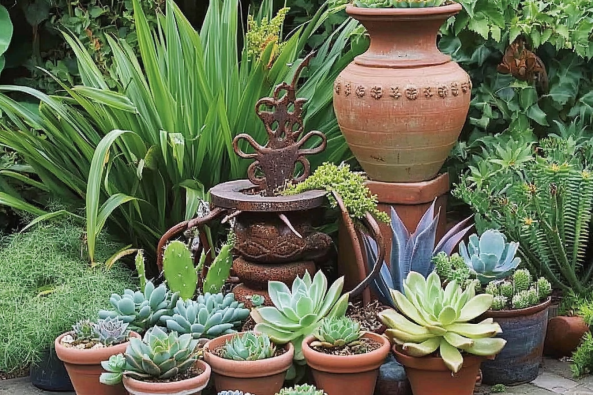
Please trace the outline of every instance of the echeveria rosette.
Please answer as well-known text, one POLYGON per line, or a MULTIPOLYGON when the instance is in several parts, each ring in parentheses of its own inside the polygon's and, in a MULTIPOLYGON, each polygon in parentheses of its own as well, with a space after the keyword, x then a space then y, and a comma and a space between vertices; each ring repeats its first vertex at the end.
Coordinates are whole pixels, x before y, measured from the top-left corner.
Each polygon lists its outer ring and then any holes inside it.
POLYGON ((471 234, 467 248, 463 240, 459 245, 459 252, 468 267, 475 273, 477 278, 483 285, 493 281, 506 278, 517 268, 521 261, 521 259, 515 256, 520 245, 515 242, 507 242, 504 234, 496 230, 491 229, 486 231, 479 237, 475 234, 471 234))
POLYGON ((385 333, 395 344, 400 346, 409 355, 415 357, 423 357, 438 351, 447 367, 456 374, 463 365, 463 356, 459 350, 479 356, 492 356, 500 352, 506 343, 504 339, 492 337, 502 332, 501 327, 490 318, 476 324, 470 322, 489 309, 493 301, 493 296, 488 294, 475 295, 475 287, 468 287, 464 292, 456 281, 452 281, 443 289, 438 275, 434 272, 426 279, 418 273, 412 271, 405 280, 404 287, 405 295, 392 289, 392 295, 398 310, 386 310, 379 314, 380 319, 388 328, 385 333))
POLYGON ((344 281, 343 277, 335 281, 329 289, 325 275, 319 270, 312 280, 308 272, 301 278, 297 277, 292 286, 292 292, 283 282, 270 281, 268 285, 268 291, 274 307, 262 307, 252 310, 251 314, 256 324, 254 330, 268 335, 273 342, 280 345, 291 342, 295 349, 295 361, 303 361, 302 344, 303 339, 315 332, 325 317, 339 317, 344 316, 348 305, 348 294, 340 295, 343 288, 344 281))

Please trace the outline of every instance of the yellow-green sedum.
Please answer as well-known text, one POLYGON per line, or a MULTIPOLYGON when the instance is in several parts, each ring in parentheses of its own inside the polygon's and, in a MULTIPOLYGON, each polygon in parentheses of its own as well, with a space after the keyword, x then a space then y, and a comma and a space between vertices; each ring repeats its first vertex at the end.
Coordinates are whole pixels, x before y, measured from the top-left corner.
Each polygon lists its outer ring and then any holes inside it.
POLYGON ((490 318, 478 323, 469 323, 490 309, 494 296, 487 294, 475 295, 475 287, 468 287, 464 292, 456 281, 452 281, 443 289, 438 275, 433 271, 426 280, 420 273, 411 272, 404 283, 405 295, 396 290, 391 291, 396 306, 399 311, 387 310, 379 314, 380 319, 388 328, 385 334, 408 355, 415 357, 422 357, 438 352, 447 367, 454 373, 458 372, 463 365, 463 357, 460 351, 480 356, 490 356, 498 354, 507 342, 503 339, 493 337, 502 332, 501 327, 490 318))

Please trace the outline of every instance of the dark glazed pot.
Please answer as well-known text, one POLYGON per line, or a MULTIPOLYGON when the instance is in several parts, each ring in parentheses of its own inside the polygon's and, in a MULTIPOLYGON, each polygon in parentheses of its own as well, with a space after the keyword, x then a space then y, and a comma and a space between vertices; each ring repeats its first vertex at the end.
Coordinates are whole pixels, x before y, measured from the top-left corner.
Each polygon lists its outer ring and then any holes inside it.
POLYGON ((472 355, 464 355, 464 363, 462 369, 457 373, 453 374, 445 364, 441 358, 433 357, 425 357, 419 358, 406 355, 401 352, 395 347, 392 348, 397 361, 401 363, 404 367, 414 395, 473 395, 476 381, 480 369, 480 365, 485 358, 472 355))
POLYGON ((351 17, 360 21, 368 31, 371 41, 369 50, 356 58, 338 77, 334 86, 334 107, 339 125, 350 148, 371 180, 386 182, 419 182, 433 179, 438 173, 457 139, 465 122, 471 100, 471 81, 467 73, 448 56, 439 51, 436 44, 438 31, 448 18, 458 13, 463 8, 459 3, 437 7, 417 8, 360 8, 350 5, 345 9, 351 17))
POLYGON ((367 332, 362 336, 381 343, 381 348, 365 354, 346 356, 331 355, 319 352, 309 346, 315 339, 312 335, 303 340, 302 348, 307 364, 311 369, 317 387, 324 390, 328 395, 341 395, 350 393, 360 395, 372 395, 374 392, 380 367, 386 359, 390 349, 389 341, 385 337, 372 333, 367 332))
POLYGON ((212 368, 214 383, 217 392, 236 390, 259 395, 275 395, 282 387, 285 380, 286 372, 291 366, 294 355, 294 348, 292 344, 288 343, 284 346, 286 351, 285 353, 279 356, 262 360, 254 361, 237 361, 225 359, 217 356, 209 351, 224 345, 225 343, 238 334, 228 334, 209 341, 204 348, 204 359, 212 368))
POLYGON ((483 382, 490 385, 498 384, 511 385, 530 382, 537 378, 542 359, 548 319, 548 310, 551 300, 549 297, 547 301, 535 306, 524 309, 514 310, 494 311, 490 310, 480 317, 478 321, 487 318, 492 318, 502 327, 502 333, 497 336, 506 340, 507 344, 494 360, 484 362, 482 366, 483 382))
POLYGON ((73 391, 73 387, 70 379, 63 362, 58 358, 54 347, 52 347, 47 349, 42 353, 40 361, 36 364, 31 366, 30 371, 30 377, 32 384, 36 387, 46 391, 59 391, 57 392, 73 391))
POLYGON ((557 316, 549 319, 546 334, 544 346, 544 354, 555 358, 559 358, 567 356, 571 356, 579 345, 585 333, 589 332, 589 327, 581 316, 557 316))

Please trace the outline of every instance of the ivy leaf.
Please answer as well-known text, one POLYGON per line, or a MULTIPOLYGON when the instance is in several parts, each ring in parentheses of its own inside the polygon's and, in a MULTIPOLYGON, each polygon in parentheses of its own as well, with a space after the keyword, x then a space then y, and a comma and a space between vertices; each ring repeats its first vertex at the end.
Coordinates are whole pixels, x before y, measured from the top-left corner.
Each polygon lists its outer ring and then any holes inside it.
POLYGON ((556 31, 559 35, 567 40, 570 38, 569 33, 568 27, 565 25, 557 25, 556 27, 556 31))
POLYGON ((490 29, 491 35, 493 40, 497 41, 495 42, 500 42, 502 32, 499 26, 493 25, 490 29))
POLYGON ((482 36, 485 40, 487 40, 489 36, 489 29, 488 22, 486 19, 482 18, 483 19, 473 18, 475 19, 471 19, 468 25, 468 28, 482 36))
POLYGON ((519 27, 517 26, 512 26, 510 30, 509 37, 509 42, 511 43, 515 41, 517 37, 521 34, 521 31, 519 27))
POLYGON ((543 126, 549 126, 549 125, 546 119, 546 115, 537 104, 535 104, 528 108, 527 112, 527 116, 539 124, 543 126))
POLYGON ((536 91, 534 87, 529 87, 521 90, 520 97, 519 96, 521 106, 523 109, 527 109, 535 104, 538 100, 538 96, 536 91))
POLYGON ((541 35, 538 29, 533 29, 530 36, 532 43, 533 48, 538 48, 541 44, 541 35))

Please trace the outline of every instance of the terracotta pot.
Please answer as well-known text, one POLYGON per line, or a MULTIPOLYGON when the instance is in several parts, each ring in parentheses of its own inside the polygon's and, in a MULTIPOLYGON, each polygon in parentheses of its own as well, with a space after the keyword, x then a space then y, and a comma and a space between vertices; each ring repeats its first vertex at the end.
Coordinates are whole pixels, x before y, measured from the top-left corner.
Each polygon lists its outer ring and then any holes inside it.
POLYGON ((582 317, 576 316, 558 316, 549 319, 544 345, 544 354, 548 355, 555 358, 560 358, 566 356, 571 356, 579 345, 585 333, 589 332, 589 327, 585 322, 582 317))
POLYGON ((352 152, 371 179, 388 182, 415 182, 429 180, 437 175, 461 131, 468 113, 471 95, 471 81, 467 73, 438 50, 436 43, 439 29, 448 18, 458 13, 463 8, 458 3, 439 7, 374 9, 348 6, 346 10, 349 15, 362 23, 370 35, 371 43, 367 52, 359 56, 339 75, 334 86, 334 106, 339 125, 352 152))
POLYGON ((495 311, 490 310, 483 314, 477 321, 492 317, 501 327, 502 333, 496 336, 506 340, 507 344, 497 356, 495 360, 485 361, 482 366, 483 382, 489 385, 499 384, 510 385, 532 382, 539 375, 539 368, 542 361, 544 342, 548 320, 548 309, 551 299, 538 305, 523 309, 495 311))
POLYGON ((485 358, 472 355, 464 355, 464 363, 462 369, 457 373, 453 374, 445 364, 442 358, 434 357, 425 357, 419 358, 406 355, 401 352, 395 347, 392 348, 397 361, 401 363, 404 367, 414 395, 473 395, 477 377, 479 373, 480 365, 485 358))
POLYGON ((372 395, 374 392, 380 367, 384 362, 389 352, 390 344, 385 337, 372 333, 366 332, 363 337, 376 341, 382 344, 380 348, 366 354, 347 356, 340 356, 330 355, 315 351, 309 344, 316 339, 312 336, 305 338, 302 347, 307 364, 311 369, 317 387, 322 389, 329 395, 340 395, 350 393, 358 395, 372 395))
MULTIPOLYGON (((107 360, 112 356, 125 352, 129 342, 124 343, 109 347, 98 349, 77 349, 64 347, 61 343, 61 338, 73 332, 68 332, 59 336, 54 343, 58 358, 63 361, 75 391, 77 395, 127 395, 127 392, 122 385, 105 385, 99 382, 99 377, 104 371, 100 363, 107 360)), ((139 334, 131 331, 130 337, 140 338, 139 334)))
POLYGON ((251 393, 259 395, 275 395, 282 387, 285 380, 286 373, 292 363, 294 355, 294 348, 291 343, 287 343, 284 347, 286 352, 279 356, 267 359, 255 361, 235 361, 222 358, 209 351, 222 346, 233 337, 238 334, 228 334, 209 341, 204 348, 204 357, 206 362, 212 367, 214 382, 217 392, 228 390, 240 390, 246 393, 251 393))
POLYGON ((200 395, 202 391, 207 385, 209 381, 211 373, 211 369, 208 364, 200 360, 195 363, 204 372, 193 378, 175 382, 148 382, 136 380, 125 376, 123 378, 123 384, 126 390, 132 395, 200 395))

